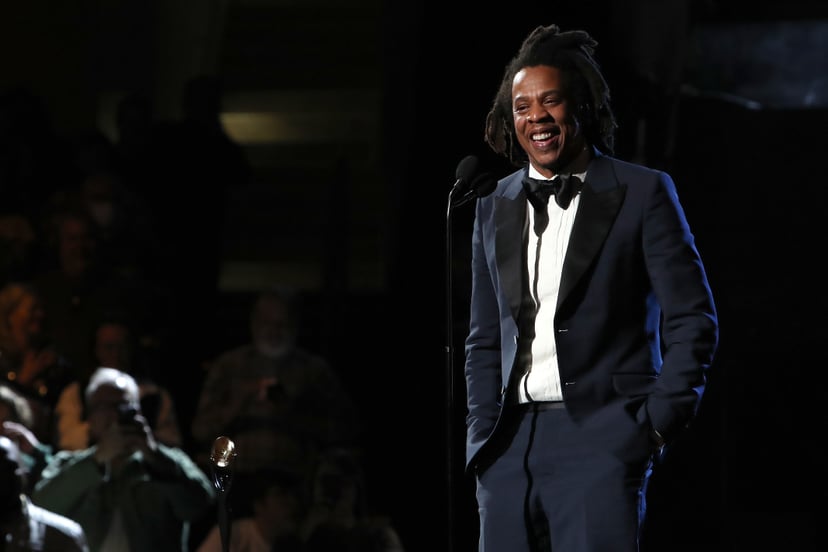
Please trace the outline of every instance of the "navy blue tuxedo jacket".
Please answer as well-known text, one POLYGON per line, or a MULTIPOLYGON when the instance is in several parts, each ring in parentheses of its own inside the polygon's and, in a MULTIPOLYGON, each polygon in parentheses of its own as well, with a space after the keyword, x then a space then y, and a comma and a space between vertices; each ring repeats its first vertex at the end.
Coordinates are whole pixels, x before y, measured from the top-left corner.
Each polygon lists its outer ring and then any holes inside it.
MULTIPOLYGON (((602 409, 614 408, 619 430, 632 427, 646 433, 655 428, 670 443, 693 418, 705 388, 706 376, 718 343, 718 318, 706 273, 671 176, 663 172, 596 153, 587 171, 565 259, 554 320, 554 328, 565 407, 576 422, 588 419, 602 409)), ((520 340, 518 319, 522 296, 524 234, 527 204, 521 181, 527 169, 521 169, 501 179, 493 193, 477 201, 472 238, 472 279, 469 332, 465 344, 465 370, 467 402, 466 468, 472 471, 499 426, 520 340)))

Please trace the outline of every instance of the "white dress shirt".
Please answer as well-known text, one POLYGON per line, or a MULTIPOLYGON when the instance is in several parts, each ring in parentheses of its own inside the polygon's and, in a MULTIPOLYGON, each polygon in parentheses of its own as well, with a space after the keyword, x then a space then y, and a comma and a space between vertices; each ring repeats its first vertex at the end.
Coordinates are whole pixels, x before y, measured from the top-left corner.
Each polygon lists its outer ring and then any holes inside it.
MULTIPOLYGON (((564 261, 572 227, 579 204, 580 193, 573 197, 567 209, 562 209, 551 196, 548 205, 549 224, 539 237, 533 232, 535 213, 530 203, 527 207, 529 230, 527 258, 531 294, 536 306, 535 335, 531 349, 531 365, 519 383, 519 402, 538 401, 562 401, 562 395, 553 322, 564 261)), ((529 176, 536 179, 547 180, 530 165, 529 176)), ((586 173, 576 174, 579 178, 584 179, 586 173)))

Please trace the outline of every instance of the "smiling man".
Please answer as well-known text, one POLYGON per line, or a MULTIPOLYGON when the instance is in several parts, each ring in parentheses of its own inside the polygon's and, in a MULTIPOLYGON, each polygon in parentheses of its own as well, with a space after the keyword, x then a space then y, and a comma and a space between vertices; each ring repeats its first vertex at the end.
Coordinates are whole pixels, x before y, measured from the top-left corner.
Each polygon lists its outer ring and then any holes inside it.
POLYGON ((465 345, 465 373, 467 388, 467 469, 475 478, 480 520, 480 552, 637 552, 646 509, 646 491, 653 465, 695 417, 718 342, 718 318, 705 271, 671 175, 613 157, 615 123, 608 86, 593 55, 596 42, 584 30, 562 31, 554 24, 533 29, 509 64, 487 117, 485 139, 494 152, 505 157, 518 169, 500 180, 495 192, 478 200, 472 236, 472 284, 469 331, 465 345))

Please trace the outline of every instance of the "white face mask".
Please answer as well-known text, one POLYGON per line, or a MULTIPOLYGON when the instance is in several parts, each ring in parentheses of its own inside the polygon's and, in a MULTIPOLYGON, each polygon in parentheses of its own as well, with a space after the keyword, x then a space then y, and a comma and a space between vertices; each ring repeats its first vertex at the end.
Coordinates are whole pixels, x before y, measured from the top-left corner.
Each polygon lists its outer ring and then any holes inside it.
POLYGON ((112 202, 104 201, 92 201, 87 204, 87 208, 92 216, 100 226, 107 227, 111 225, 114 219, 114 206, 112 202))
POLYGON ((293 347, 293 339, 285 340, 280 343, 275 343, 262 339, 256 339, 254 343, 255 348, 259 354, 271 359, 275 359, 283 356, 293 347))

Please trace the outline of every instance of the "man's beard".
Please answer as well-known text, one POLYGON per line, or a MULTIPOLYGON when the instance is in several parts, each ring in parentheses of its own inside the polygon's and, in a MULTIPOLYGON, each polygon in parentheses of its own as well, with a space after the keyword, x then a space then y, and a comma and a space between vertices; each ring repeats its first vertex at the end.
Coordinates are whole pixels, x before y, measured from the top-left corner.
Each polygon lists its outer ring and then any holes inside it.
POLYGON ((293 346, 293 339, 288 339, 278 344, 274 344, 263 340, 257 341, 254 344, 255 348, 259 354, 267 358, 274 359, 284 356, 293 346))

